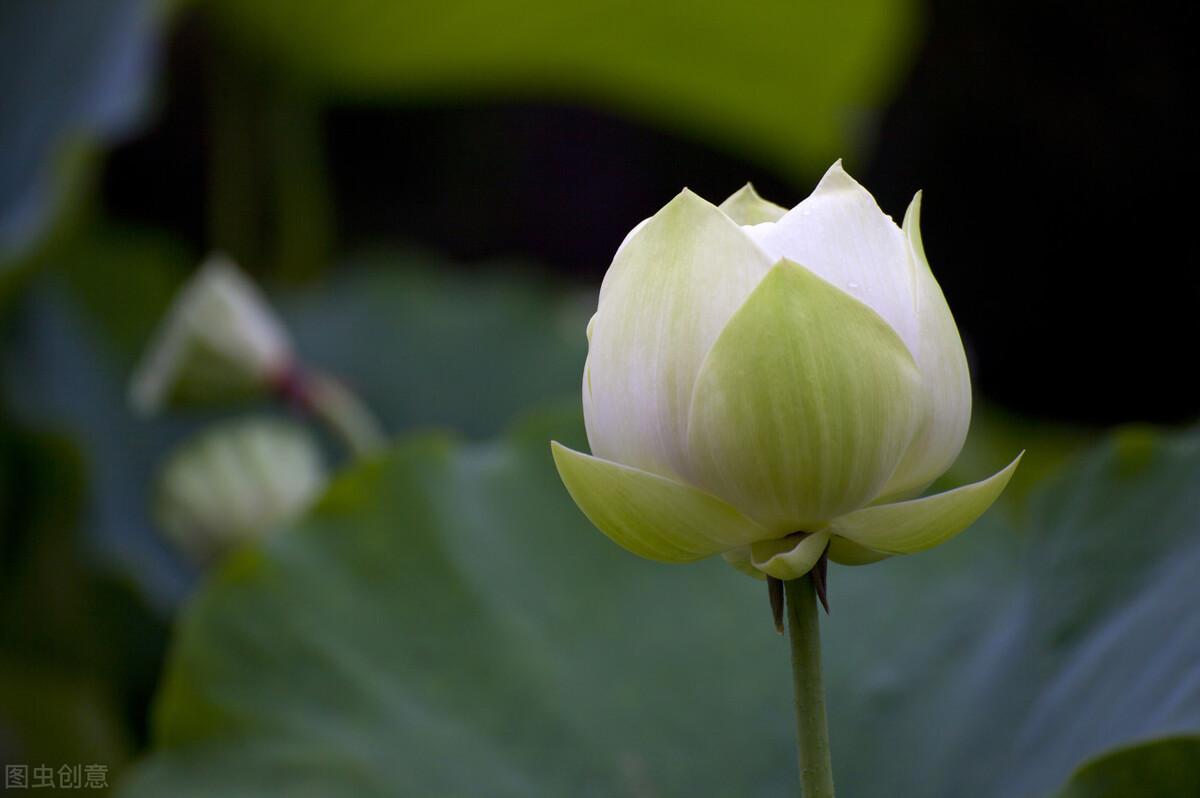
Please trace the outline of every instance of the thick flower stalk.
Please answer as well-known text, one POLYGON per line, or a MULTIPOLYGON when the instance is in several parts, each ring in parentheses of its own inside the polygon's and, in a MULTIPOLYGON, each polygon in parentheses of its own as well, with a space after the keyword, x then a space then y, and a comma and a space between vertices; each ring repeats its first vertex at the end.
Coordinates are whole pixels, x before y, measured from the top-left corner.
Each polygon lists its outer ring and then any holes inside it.
POLYGON ((841 564, 862 564, 939 545, 972 524, 1000 495, 1021 458, 986 480, 931 496, 916 498, 955 461, 971 421, 971 390, 967 364, 955 322, 926 260, 919 229, 919 193, 899 228, 838 162, 831 167, 811 196, 789 211, 760 199, 748 185, 717 207, 686 190, 628 234, 602 283, 597 311, 588 326, 589 352, 583 378, 583 405, 591 456, 553 443, 554 459, 568 491, 587 517, 616 543, 641 556, 665 562, 687 562, 719 554, 747 574, 790 580, 806 575, 824 554, 841 564))

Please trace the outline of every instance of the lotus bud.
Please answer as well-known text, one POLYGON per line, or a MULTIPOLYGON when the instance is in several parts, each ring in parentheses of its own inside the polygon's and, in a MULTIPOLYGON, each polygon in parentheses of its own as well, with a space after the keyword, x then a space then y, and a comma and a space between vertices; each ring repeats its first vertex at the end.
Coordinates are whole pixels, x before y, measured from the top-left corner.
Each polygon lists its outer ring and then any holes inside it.
POLYGON ((237 544, 256 538, 277 526, 302 515, 323 489, 327 478, 317 444, 302 427, 276 420, 253 418, 220 423, 181 445, 169 458, 161 474, 154 503, 154 515, 164 535, 201 564, 216 559, 237 544))
POLYGON ((825 555, 842 564, 859 564, 930 548, 963 531, 996 500, 1021 457, 990 478, 940 494, 915 499, 957 459, 970 422, 971 392, 967 362, 954 319, 926 259, 919 230, 920 194, 899 227, 837 162, 810 196, 790 211, 768 202, 747 186, 717 207, 686 190, 626 237, 602 282, 597 311, 588 326, 589 349, 583 377, 583 408, 591 456, 552 443, 553 456, 566 489, 587 517, 614 541, 640 556, 667 562, 687 562, 718 554, 746 573, 788 580, 805 575, 825 555))
POLYGON ((168 406, 217 403, 255 398, 287 375, 293 364, 292 344, 283 326, 254 285, 227 258, 218 255, 210 258, 187 284, 174 301, 132 379, 130 401, 137 410, 148 415, 168 406))

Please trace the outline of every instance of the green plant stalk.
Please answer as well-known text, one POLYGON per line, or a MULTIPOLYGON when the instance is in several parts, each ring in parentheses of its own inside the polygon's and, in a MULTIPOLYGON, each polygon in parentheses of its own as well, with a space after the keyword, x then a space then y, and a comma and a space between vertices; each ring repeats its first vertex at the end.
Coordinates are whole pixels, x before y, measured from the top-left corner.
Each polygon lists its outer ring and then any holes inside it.
POLYGON ((817 598, 812 576, 808 574, 801 578, 785 582, 787 625, 790 640, 796 722, 797 751, 802 798, 834 798, 833 778, 821 666, 821 655, 817 598))
POLYGON ((304 398, 312 414, 333 432, 356 458, 370 454, 382 446, 386 439, 378 421, 361 400, 339 381, 325 374, 312 374, 305 379, 304 398))
POLYGON ((286 283, 298 284, 319 277, 328 265, 333 235, 333 212, 323 145, 319 101, 315 96, 284 84, 274 84, 266 101, 265 135, 270 161, 270 212, 274 227, 270 244, 274 277, 286 283))
POLYGON ((264 182, 265 163, 258 155, 262 149, 257 140, 256 129, 261 103, 246 70, 232 54, 223 50, 210 53, 207 80, 207 136, 208 242, 212 248, 226 253, 253 273, 259 272, 264 261, 263 208, 266 200, 264 182))

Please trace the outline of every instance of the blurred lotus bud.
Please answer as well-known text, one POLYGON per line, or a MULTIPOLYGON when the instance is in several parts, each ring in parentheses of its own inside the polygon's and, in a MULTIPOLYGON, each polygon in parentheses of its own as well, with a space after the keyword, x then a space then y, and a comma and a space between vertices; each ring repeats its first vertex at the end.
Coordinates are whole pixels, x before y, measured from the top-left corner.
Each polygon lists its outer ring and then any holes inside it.
POLYGON ((171 455, 161 474, 153 512, 164 534, 197 561, 207 563, 241 542, 258 537, 280 524, 302 515, 325 485, 325 472, 317 444, 302 427, 276 420, 255 418, 220 423, 186 442, 171 455))
POLYGON ((589 350, 583 378, 583 407, 592 456, 553 444, 555 461, 569 493, 592 522, 619 544, 650 559, 680 563, 720 553, 742 570, 787 580, 806 574, 824 554, 841 563, 862 563, 933 547, 963 530, 988 508, 1003 490, 1020 459, 985 481, 926 498, 913 499, 955 461, 971 420, 971 390, 967 364, 956 324, 925 257, 919 230, 920 194, 915 198, 901 228, 879 209, 872 196, 837 164, 831 167, 812 195, 790 211, 765 201, 747 186, 717 207, 686 190, 626 237, 603 281, 596 313, 588 326, 589 350))
POLYGON ((294 358, 288 333, 254 285, 226 258, 214 255, 201 267, 175 299, 132 380, 130 395, 134 408, 148 415, 168 406, 210 404, 252 398, 263 393, 289 372, 294 358))

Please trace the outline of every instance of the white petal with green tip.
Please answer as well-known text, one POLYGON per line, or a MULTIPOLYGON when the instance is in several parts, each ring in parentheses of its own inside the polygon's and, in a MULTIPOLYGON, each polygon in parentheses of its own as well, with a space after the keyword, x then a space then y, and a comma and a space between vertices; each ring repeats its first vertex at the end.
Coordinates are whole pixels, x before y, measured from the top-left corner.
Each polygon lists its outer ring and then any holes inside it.
POLYGON ((763 529, 723 501, 694 488, 660 476, 578 452, 553 442, 551 448, 559 474, 570 495, 590 521, 616 543, 638 555, 663 562, 689 562, 742 546, 768 536, 763 529))
POLYGON ((724 326, 771 267, 771 261, 726 214, 689 191, 682 192, 625 242, 605 277, 593 323, 588 359, 592 393, 586 421, 592 451, 599 457, 657 473, 686 478, 688 471, 686 456, 686 422, 694 381, 703 359, 724 326))
POLYGON ((776 222, 747 227, 747 233, 775 259, 785 258, 801 264, 872 308, 889 323, 915 356, 919 340, 914 298, 914 288, 906 241, 899 227, 881 211, 871 194, 846 173, 839 160, 826 173, 812 194, 776 222))
POLYGON ((830 536, 827 530, 802 536, 789 536, 785 538, 759 542, 752 545, 752 563, 756 569, 768 575, 785 581, 800 578, 809 572, 817 562, 830 543, 830 536))
POLYGON ((740 225, 752 225, 777 221, 787 213, 787 209, 766 200, 759 196, 751 184, 747 184, 722 202, 719 208, 735 222, 740 225))
POLYGON ((697 484, 742 510, 778 536, 800 530, 821 528, 830 519, 868 504, 878 494, 907 449, 925 413, 925 395, 912 357, 892 328, 870 308, 799 265, 784 261, 776 265, 730 322, 709 353, 697 380, 689 418, 688 439, 697 484))
POLYGON ((830 531, 868 548, 892 554, 910 554, 930 548, 945 542, 967 528, 991 506, 1005 488, 1021 459, 1023 453, 1005 468, 987 479, 928 497, 865 508, 836 519, 829 526, 830 531))
POLYGON ((930 399, 930 413, 883 493, 888 496, 905 496, 921 491, 954 463, 965 440, 971 417, 972 396, 967 361, 957 326, 925 256, 920 229, 921 195, 918 191, 905 215, 903 229, 906 235, 914 278, 919 341, 914 354, 930 399))

